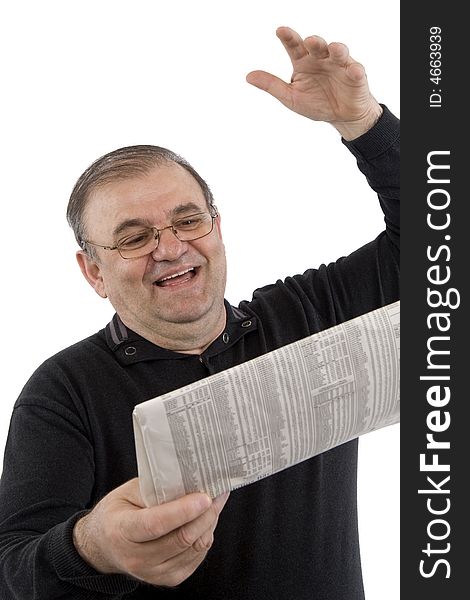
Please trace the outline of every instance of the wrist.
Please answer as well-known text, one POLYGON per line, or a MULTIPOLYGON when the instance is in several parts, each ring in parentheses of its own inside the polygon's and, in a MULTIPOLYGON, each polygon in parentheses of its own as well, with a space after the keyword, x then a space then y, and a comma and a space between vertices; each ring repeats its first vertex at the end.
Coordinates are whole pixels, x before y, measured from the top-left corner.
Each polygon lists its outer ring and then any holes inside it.
POLYGON ((95 542, 91 533, 95 527, 90 522, 91 513, 89 513, 75 523, 72 534, 73 543, 77 552, 84 562, 86 563, 96 571, 103 574, 107 574, 113 572, 108 565, 103 554, 95 542))
POLYGON ((375 125, 383 114, 383 109, 378 102, 374 101, 362 118, 348 122, 333 122, 332 124, 340 134, 344 140, 351 141, 363 135, 375 125))

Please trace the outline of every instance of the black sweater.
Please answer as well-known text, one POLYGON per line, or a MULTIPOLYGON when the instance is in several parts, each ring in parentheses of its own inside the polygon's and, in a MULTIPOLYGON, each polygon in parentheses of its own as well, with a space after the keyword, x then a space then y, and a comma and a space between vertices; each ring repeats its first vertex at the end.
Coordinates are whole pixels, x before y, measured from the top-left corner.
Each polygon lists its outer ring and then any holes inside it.
POLYGON ((370 243, 343 259, 255 291, 252 300, 235 308, 226 303, 228 336, 218 338, 201 356, 179 354, 158 347, 126 328, 116 314, 107 328, 48 359, 32 376, 20 395, 13 412, 0 487, 0 598, 22 600, 148 599, 225 600, 360 600, 364 598, 360 563, 356 503, 357 440, 342 445, 270 477, 234 491, 220 517, 213 546, 202 566, 176 589, 150 587, 121 575, 100 575, 82 560, 71 543, 74 522, 109 491, 137 474, 131 414, 135 405, 398 299, 399 153, 399 122, 387 109, 373 130, 347 145, 372 188, 377 192, 385 216, 386 230, 370 243), (137 349, 133 354, 125 353, 129 345, 137 349))

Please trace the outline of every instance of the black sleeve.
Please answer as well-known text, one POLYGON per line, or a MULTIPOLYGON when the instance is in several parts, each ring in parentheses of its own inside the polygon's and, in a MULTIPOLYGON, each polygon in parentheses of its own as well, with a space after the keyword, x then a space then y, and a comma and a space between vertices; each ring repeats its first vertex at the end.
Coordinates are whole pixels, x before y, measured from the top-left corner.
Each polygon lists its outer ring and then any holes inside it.
POLYGON ((356 159, 359 168, 365 176, 372 189, 376 191, 384 215, 385 229, 377 238, 348 255, 328 264, 324 264, 255 291, 251 302, 241 302, 240 307, 260 316, 263 322, 271 324, 266 333, 269 348, 276 347, 287 338, 292 341, 376 309, 399 299, 400 152, 399 121, 384 105, 383 114, 374 127, 356 140, 343 142, 356 159), (282 337, 277 337, 278 323, 282 323, 282 337))
POLYGON ((399 120, 384 106, 384 112, 378 123, 367 133, 351 142, 342 141, 354 155, 359 168, 365 176, 371 188, 377 193, 379 202, 384 214, 385 230, 376 239, 349 255, 319 270, 315 277, 320 281, 326 279, 331 297, 328 319, 334 318, 335 323, 350 319, 395 301, 399 299, 400 223, 400 137, 399 120))
POLYGON ((25 387, 13 411, 5 453, 4 467, 0 484, 0 596, 2 600, 50 600, 66 598, 70 600, 120 598, 123 593, 133 591, 139 585, 135 580, 119 575, 101 575, 82 560, 73 545, 72 532, 76 520, 85 513, 92 501, 94 474, 94 457, 90 434, 85 418, 81 414, 69 382, 55 370, 43 365, 25 387))
POLYGON ((391 113, 387 107, 383 105, 383 113, 377 124, 368 132, 362 136, 350 142, 342 140, 345 145, 357 159, 358 167, 366 177, 370 187, 376 191, 384 215, 386 227, 386 233, 393 245, 398 249, 399 245, 400 219, 400 137, 399 120, 391 113))

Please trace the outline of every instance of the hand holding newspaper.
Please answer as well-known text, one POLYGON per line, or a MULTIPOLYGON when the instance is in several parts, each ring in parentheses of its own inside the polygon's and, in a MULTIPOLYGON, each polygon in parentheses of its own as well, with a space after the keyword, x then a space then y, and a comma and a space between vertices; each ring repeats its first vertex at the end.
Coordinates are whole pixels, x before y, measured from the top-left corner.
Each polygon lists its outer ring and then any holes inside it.
POLYGON ((136 406, 133 415, 137 461, 142 496, 147 506, 168 502, 190 492, 203 491, 213 497, 261 479, 366 433, 399 422, 399 399, 400 301, 368 313, 136 406))

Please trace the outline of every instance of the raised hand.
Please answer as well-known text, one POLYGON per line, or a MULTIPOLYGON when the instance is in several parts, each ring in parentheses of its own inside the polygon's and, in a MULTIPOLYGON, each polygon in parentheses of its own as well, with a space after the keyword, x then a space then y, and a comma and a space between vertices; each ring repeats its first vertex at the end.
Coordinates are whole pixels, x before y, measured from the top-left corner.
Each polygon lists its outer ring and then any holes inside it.
POLYGON ((292 62, 293 70, 291 82, 287 83, 273 74, 262 71, 252 71, 247 76, 247 82, 269 93, 290 109, 313 120, 329 122, 336 128, 345 139, 350 140, 360 136, 373 126, 382 113, 382 109, 370 92, 364 67, 350 57, 348 48, 342 43, 328 43, 320 36, 312 36, 302 39, 298 33, 287 27, 279 27, 276 33, 283 44, 292 62))
POLYGON ((221 511, 229 494, 220 496, 212 501, 206 494, 190 494, 172 502, 145 509, 139 490, 138 479, 133 479, 112 491, 99 502, 91 512, 76 523, 74 530, 74 543, 81 557, 96 570, 102 573, 123 573, 154 585, 175 586, 191 575, 204 559, 213 541, 213 534, 221 511))

